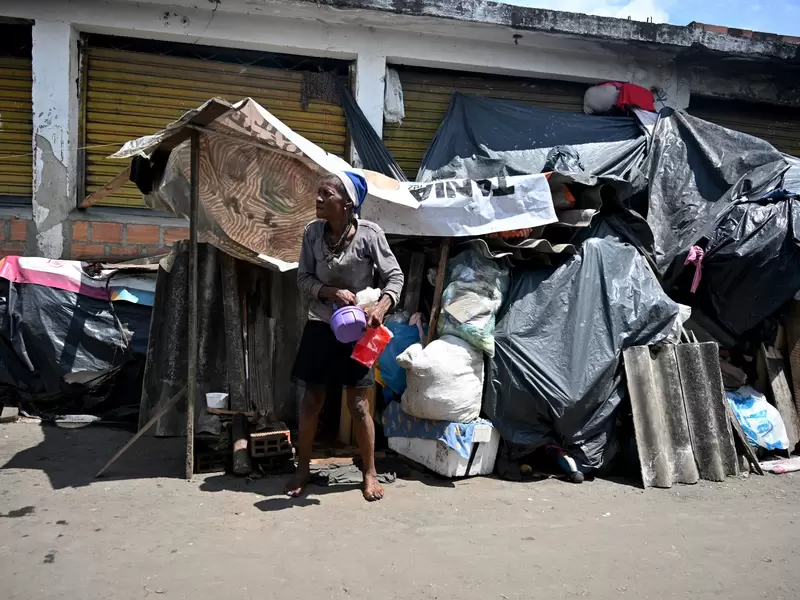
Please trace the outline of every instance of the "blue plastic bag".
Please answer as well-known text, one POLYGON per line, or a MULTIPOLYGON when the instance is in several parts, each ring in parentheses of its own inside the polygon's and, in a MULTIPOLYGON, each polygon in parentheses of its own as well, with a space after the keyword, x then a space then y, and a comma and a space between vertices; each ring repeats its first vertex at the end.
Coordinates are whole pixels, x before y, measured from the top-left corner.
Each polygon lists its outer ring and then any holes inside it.
POLYGON ((789 448, 789 442, 784 423, 780 414, 776 408, 769 404, 764 395, 749 386, 744 386, 733 392, 727 392, 727 398, 739 423, 748 439, 750 445, 764 448, 768 450, 785 450, 789 448))
POLYGON ((384 325, 393 332, 393 337, 378 359, 378 365, 383 383, 396 394, 402 395, 406 388, 406 371, 397 364, 396 358, 410 346, 421 341, 418 326, 388 321, 384 325))

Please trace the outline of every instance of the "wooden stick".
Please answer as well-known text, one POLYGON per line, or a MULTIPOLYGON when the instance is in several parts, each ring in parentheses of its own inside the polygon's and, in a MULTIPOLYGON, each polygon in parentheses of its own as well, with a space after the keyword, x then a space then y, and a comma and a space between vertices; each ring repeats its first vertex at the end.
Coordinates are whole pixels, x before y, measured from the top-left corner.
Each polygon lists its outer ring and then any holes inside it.
POLYGON ((726 407, 729 420, 730 421, 734 437, 739 443, 735 445, 741 446, 745 457, 750 465, 757 474, 763 476, 764 472, 757 458, 753 449, 748 442, 747 437, 737 419, 737 418, 726 398, 724 403, 726 407))
POLYGON ((249 475, 252 471, 249 448, 249 435, 247 419, 244 414, 240 413, 233 416, 231 431, 233 442, 233 470, 234 474, 242 476, 249 475))
POLYGON ((155 411, 153 415, 140 429, 105 465, 94 477, 98 478, 123 454, 151 427, 170 410, 176 405, 188 387, 185 384, 181 389, 159 408, 155 411))
POLYGON ((188 314, 188 351, 186 437, 186 479, 190 481, 194 473, 194 443, 195 413, 197 390, 197 365, 199 350, 199 319, 198 314, 199 258, 198 235, 199 199, 199 162, 200 147, 199 132, 191 131, 191 151, 189 235, 188 314))
POLYGON ((102 187, 89 195, 86 198, 78 207, 82 209, 88 208, 114 193, 129 181, 131 170, 130 163, 127 168, 122 171, 102 187))
POLYGON ((441 308, 441 300, 443 292, 446 271, 446 267, 449 256, 451 241, 448 237, 441 244, 440 255, 437 273, 436 282, 432 306, 429 323, 429 327, 426 344, 430 344, 436 337, 436 331, 439 315, 441 308))

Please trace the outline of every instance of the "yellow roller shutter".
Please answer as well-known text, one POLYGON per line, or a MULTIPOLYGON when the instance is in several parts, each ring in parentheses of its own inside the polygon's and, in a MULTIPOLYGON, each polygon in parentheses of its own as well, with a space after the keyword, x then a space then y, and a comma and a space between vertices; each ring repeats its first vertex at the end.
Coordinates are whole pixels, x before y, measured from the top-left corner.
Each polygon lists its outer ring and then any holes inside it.
POLYGON ((401 68, 400 77, 403 88, 405 111, 405 118, 400 125, 385 124, 383 138, 388 149, 410 179, 415 179, 423 157, 447 111, 452 94, 456 91, 468 94, 518 101, 541 107, 577 112, 583 111, 583 94, 588 86, 577 83, 507 77, 482 76, 478 77, 447 73, 419 71, 401 68))
POLYGON ((15 199, 29 201, 32 195, 33 163, 32 154, 32 72, 30 48, 30 26, 0 26, 0 33, 5 39, 0 42, 0 199, 15 199), (15 29, 10 36, 6 37, 8 27, 15 29), (27 41, 18 39, 27 36, 27 41))
POLYGON ((800 157, 800 109, 737 101, 696 96, 691 96, 688 112, 692 115, 724 127, 759 137, 770 143, 778 150, 790 155, 800 157))
MULTIPOLYGON (((253 98, 293 129, 330 152, 344 157, 346 144, 346 124, 341 107, 322 101, 311 100, 306 111, 301 106, 302 72, 278 69, 104 48, 90 47, 87 52, 88 60, 86 75, 85 108, 86 182, 87 194, 101 187, 124 168, 126 164, 105 158, 127 140, 152 133, 212 97, 221 97, 233 102, 249 96, 253 98)), ((121 190, 101 204, 120 206, 144 206, 141 195, 133 184, 126 184, 121 190)))

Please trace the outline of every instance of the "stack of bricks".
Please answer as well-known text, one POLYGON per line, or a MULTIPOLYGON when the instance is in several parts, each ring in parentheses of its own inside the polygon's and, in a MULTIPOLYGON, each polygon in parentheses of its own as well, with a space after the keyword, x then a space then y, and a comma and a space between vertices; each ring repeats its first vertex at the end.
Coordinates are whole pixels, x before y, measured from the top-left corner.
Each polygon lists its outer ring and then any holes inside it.
POLYGON ((162 254, 169 250, 176 241, 188 238, 188 228, 153 225, 126 224, 117 222, 85 221, 72 221, 71 250, 68 258, 79 260, 108 259, 162 254))
POLYGON ((25 243, 28 231, 28 227, 31 221, 23 219, 11 219, 1 221, 0 234, 0 257, 19 255, 25 255, 25 243))

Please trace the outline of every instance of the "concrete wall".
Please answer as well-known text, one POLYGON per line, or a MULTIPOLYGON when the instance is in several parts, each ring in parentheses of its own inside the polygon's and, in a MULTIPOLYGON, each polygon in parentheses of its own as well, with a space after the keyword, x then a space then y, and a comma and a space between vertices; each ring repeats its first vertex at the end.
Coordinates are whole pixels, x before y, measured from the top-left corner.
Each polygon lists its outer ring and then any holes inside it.
MULTIPOLYGON (((101 2, 90 0, 41 0, 0 4, 0 16, 33 20, 33 85, 35 170, 32 212, 0 210, 0 217, 31 219, 23 245, 25 252, 51 257, 84 257, 101 249, 105 256, 117 254, 139 234, 131 235, 131 225, 149 227, 147 241, 134 244, 138 253, 162 246, 154 245, 156 229, 160 245, 171 239, 174 223, 145 211, 76 210, 78 103, 78 35, 82 32, 107 34, 351 60, 356 64, 355 95, 369 122, 381 134, 385 64, 400 64, 466 71, 579 81, 624 80, 659 89, 666 104, 680 108, 687 107, 692 86, 691 77, 677 63, 673 52, 611 41, 527 31, 522 35, 507 27, 439 18, 402 16, 374 11, 339 10, 323 4, 283 1, 226 0, 218 4, 193 0, 108 0, 101 2), (96 231, 109 231, 106 227, 95 227, 95 223, 120 223, 112 240, 94 238, 96 231)), ((20 241, 5 238, 17 248, 20 241)), ((10 236, 8 222, 4 232, 10 236)))

